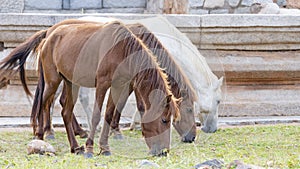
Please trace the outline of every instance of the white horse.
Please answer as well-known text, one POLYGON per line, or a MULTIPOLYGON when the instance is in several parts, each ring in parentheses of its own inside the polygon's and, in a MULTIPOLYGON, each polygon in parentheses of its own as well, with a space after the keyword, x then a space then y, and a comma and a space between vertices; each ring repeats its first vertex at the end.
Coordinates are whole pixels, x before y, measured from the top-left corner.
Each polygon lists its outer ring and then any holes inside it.
MULTIPOLYGON (((204 132, 211 133, 217 131, 218 117, 218 107, 220 103, 222 97, 221 92, 221 88, 223 81, 223 76, 219 80, 217 77, 211 70, 208 65, 205 58, 202 56, 198 50, 186 36, 182 34, 179 30, 164 18, 162 17, 153 17, 155 18, 150 18, 138 20, 122 20, 123 23, 130 24, 138 23, 142 24, 153 33, 160 41, 166 49, 168 49, 174 58, 176 63, 183 69, 190 80, 193 86, 197 93, 198 99, 195 103, 195 111, 197 114, 202 125, 202 129, 204 132)), ((102 22, 101 23, 109 22, 117 19, 113 18, 101 17, 83 17, 79 20, 102 22)), ((139 118, 135 117, 139 114, 135 113, 133 117, 134 121, 139 118)), ((87 118, 89 124, 90 122, 91 118, 87 118)), ((87 114, 87 117, 91 117, 91 114, 87 114)), ((87 100, 82 102, 88 104, 87 100)), ((91 111, 86 111, 86 113, 91 113, 91 111)))

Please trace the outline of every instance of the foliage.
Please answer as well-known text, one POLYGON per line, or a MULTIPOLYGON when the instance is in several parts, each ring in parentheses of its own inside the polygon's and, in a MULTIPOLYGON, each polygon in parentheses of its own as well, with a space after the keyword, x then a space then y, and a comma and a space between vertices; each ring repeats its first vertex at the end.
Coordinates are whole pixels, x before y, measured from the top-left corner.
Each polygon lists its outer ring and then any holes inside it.
MULTIPOLYGON (((148 149, 141 136, 141 132, 124 130, 123 133, 126 137, 123 141, 110 139, 111 148, 113 155, 108 157, 102 156, 96 156, 90 159, 86 159, 82 156, 77 156, 69 153, 69 144, 65 132, 56 132, 56 140, 47 141, 56 148, 57 152, 56 156, 42 155, 27 155, 26 150, 26 146, 32 138, 32 132, 0 132, 0 168, 50 168, 62 169, 73 168, 138 168, 141 160, 146 159, 157 164, 162 168, 193 168, 195 165, 211 159, 219 159, 225 162, 225 166, 235 160, 240 160, 247 164, 252 164, 263 167, 286 168, 300 168, 300 126, 294 125, 273 125, 271 126, 255 126, 239 127, 219 129, 216 133, 210 134, 203 133, 199 130, 196 142, 191 144, 181 143, 178 134, 173 131, 172 146, 170 153, 167 157, 152 157, 147 154, 148 149)), ((81 145, 85 145, 85 139, 77 138, 81 145)), ((95 144, 95 152, 99 151, 98 146, 95 144)))

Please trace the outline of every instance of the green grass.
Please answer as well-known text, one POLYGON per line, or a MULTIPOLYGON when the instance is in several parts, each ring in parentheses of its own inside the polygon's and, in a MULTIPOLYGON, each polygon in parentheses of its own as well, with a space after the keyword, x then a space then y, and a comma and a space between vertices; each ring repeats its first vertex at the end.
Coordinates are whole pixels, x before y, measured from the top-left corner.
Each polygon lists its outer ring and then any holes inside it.
MULTIPOLYGON (((248 164, 252 164, 264 167, 283 168, 300 168, 300 126, 292 125, 276 125, 274 126, 252 126, 221 129, 213 134, 208 134, 198 131, 197 141, 192 144, 187 144, 181 143, 177 133, 173 131, 172 146, 170 154, 166 157, 150 157, 147 153, 148 150, 140 132, 123 131, 126 138, 122 141, 118 141, 110 139, 111 148, 113 155, 109 157, 99 156, 89 159, 69 153, 69 145, 65 132, 56 132, 56 140, 49 142, 57 149, 57 156, 37 155, 26 155, 26 144, 31 141, 32 136, 32 132, 0 132, 0 168, 53 168, 57 169, 78 168, 138 168, 140 160, 146 159, 158 164, 162 168, 191 168, 197 164, 214 158, 219 159, 225 162, 225 166, 236 159, 248 164)), ((84 145, 85 139, 78 139, 81 145, 84 145)), ((95 151, 99 151, 96 144, 95 151)), ((98 143, 98 138, 94 141, 98 143)))

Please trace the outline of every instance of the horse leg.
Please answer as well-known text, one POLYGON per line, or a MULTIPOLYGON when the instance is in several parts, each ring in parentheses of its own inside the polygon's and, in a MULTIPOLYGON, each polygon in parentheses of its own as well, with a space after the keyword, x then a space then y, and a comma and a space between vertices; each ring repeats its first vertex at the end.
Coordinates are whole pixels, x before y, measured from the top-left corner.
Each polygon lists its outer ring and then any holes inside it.
POLYGON ((55 138, 54 134, 55 136, 54 128, 52 122, 53 113, 54 113, 55 102, 61 93, 62 92, 63 84, 64 83, 60 83, 59 87, 58 87, 56 92, 54 96, 54 98, 52 102, 47 105, 50 106, 50 111, 49 109, 50 113, 49 116, 44 117, 46 118, 45 122, 46 120, 46 126, 48 126, 44 128, 45 132, 45 138, 48 139, 55 139, 55 138))
POLYGON ((91 127, 92 111, 89 106, 89 90, 90 90, 89 88, 81 87, 79 93, 79 99, 82 106, 86 114, 87 119, 88 129, 91 130, 91 127))
POLYGON ((64 95, 65 97, 62 112, 61 112, 66 130, 71 149, 71 153, 80 154, 84 152, 84 148, 79 146, 78 142, 76 140, 72 124, 73 114, 74 105, 75 105, 78 95, 78 93, 79 87, 74 85, 70 82, 66 80, 64 80, 64 88, 63 90, 65 91, 64 95))
MULTIPOLYGON (((123 136, 120 130, 119 124, 121 115, 121 112, 124 107, 124 106, 118 108, 119 111, 115 111, 112 118, 110 125, 112 130, 111 129, 111 134, 109 135, 114 135, 113 138, 118 140, 122 140, 123 138, 123 136)), ((129 88, 128 97, 133 91, 132 87, 129 88)))
POLYGON ((142 98, 141 98, 139 93, 137 92, 139 91, 135 91, 135 94, 137 106, 137 110, 134 114, 132 118, 132 122, 130 128, 130 130, 134 130, 135 129, 140 130, 141 128, 141 118, 143 114, 145 111, 144 103, 142 98))
POLYGON ((101 151, 101 154, 105 155, 109 155, 111 154, 109 148, 108 140, 110 128, 112 123, 113 117, 116 115, 120 117, 121 116, 121 112, 123 109, 130 94, 131 92, 132 94, 132 87, 131 89, 130 87, 128 91, 125 90, 128 89, 128 88, 124 87, 118 88, 113 88, 112 86, 107 103, 107 106, 105 114, 105 119, 101 133, 99 143, 101 151))
POLYGON ((101 118, 101 111, 102 107, 106 92, 110 86, 111 83, 109 81, 105 80, 102 82, 101 83, 99 80, 98 87, 96 87, 96 96, 95 100, 93 113, 92 118, 92 124, 88 139, 87 138, 86 145, 86 152, 85 156, 88 158, 92 157, 93 155, 93 147, 95 134, 96 130, 101 118))
POLYGON ((54 132, 52 124, 52 114, 51 114, 53 110, 53 109, 51 110, 53 104, 54 106, 54 98, 55 96, 54 95, 50 97, 45 107, 46 107, 44 117, 44 127, 45 139, 52 139, 56 138, 54 136, 54 132))
POLYGON ((38 118, 38 127, 34 134, 36 138, 43 140, 44 132, 44 115, 46 115, 50 114, 49 111, 49 99, 50 101, 52 96, 53 97, 56 91, 61 80, 62 79, 55 79, 58 81, 54 81, 51 83, 47 83, 45 84, 45 88, 43 94, 41 106, 42 108, 41 113, 39 113, 38 118))
MULTIPOLYGON (((87 131, 84 130, 80 125, 77 120, 75 115, 74 114, 73 112, 72 115, 72 124, 75 136, 78 135, 81 137, 79 138, 87 138, 88 134, 87 131)), ((60 104, 63 106, 65 104, 67 96, 66 98, 66 93, 65 84, 62 89, 62 91, 60 99, 60 104)))
POLYGON ((123 136, 121 132, 119 127, 119 123, 121 115, 121 113, 115 112, 115 113, 112 118, 111 125, 110 124, 112 131, 111 129, 110 135, 113 135, 113 138, 118 140, 122 140, 123 138, 123 136))
POLYGON ((76 117, 74 113, 73 112, 72 124, 74 131, 74 133, 77 137, 77 135, 81 138, 87 138, 88 136, 88 132, 82 128, 80 124, 78 122, 76 117))
POLYGON ((132 121, 130 125, 130 129, 131 131, 136 130, 141 130, 141 125, 140 127, 141 119, 140 111, 137 109, 134 113, 132 117, 132 121))

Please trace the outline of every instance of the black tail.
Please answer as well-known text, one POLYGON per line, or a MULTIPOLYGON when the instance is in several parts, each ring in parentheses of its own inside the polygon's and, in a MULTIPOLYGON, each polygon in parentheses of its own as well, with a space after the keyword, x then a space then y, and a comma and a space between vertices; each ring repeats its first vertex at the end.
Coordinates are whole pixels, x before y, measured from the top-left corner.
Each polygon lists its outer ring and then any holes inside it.
MULTIPOLYGON (((42 30, 36 33, 27 40, 20 45, 15 48, 11 53, 0 62, 0 71, 7 72, 16 72, 13 70, 15 70, 19 71, 20 75, 20 79, 22 83, 22 85, 27 95, 33 96, 29 90, 26 82, 25 69, 25 63, 27 58, 31 51, 35 51, 38 46, 41 42, 46 36, 47 30, 42 30)), ((2 77, 1 78, 2 74, 0 74, 0 82, 5 78, 10 78, 8 77, 2 77)), ((12 75, 11 73, 10 76, 12 75)))
POLYGON ((33 128, 33 134, 35 134, 36 129, 38 122, 37 124, 37 120, 41 112, 43 95, 44 90, 45 86, 43 70, 41 62, 39 61, 38 65, 39 67, 39 78, 37 87, 35 93, 32 109, 31 116, 31 124, 33 128))

